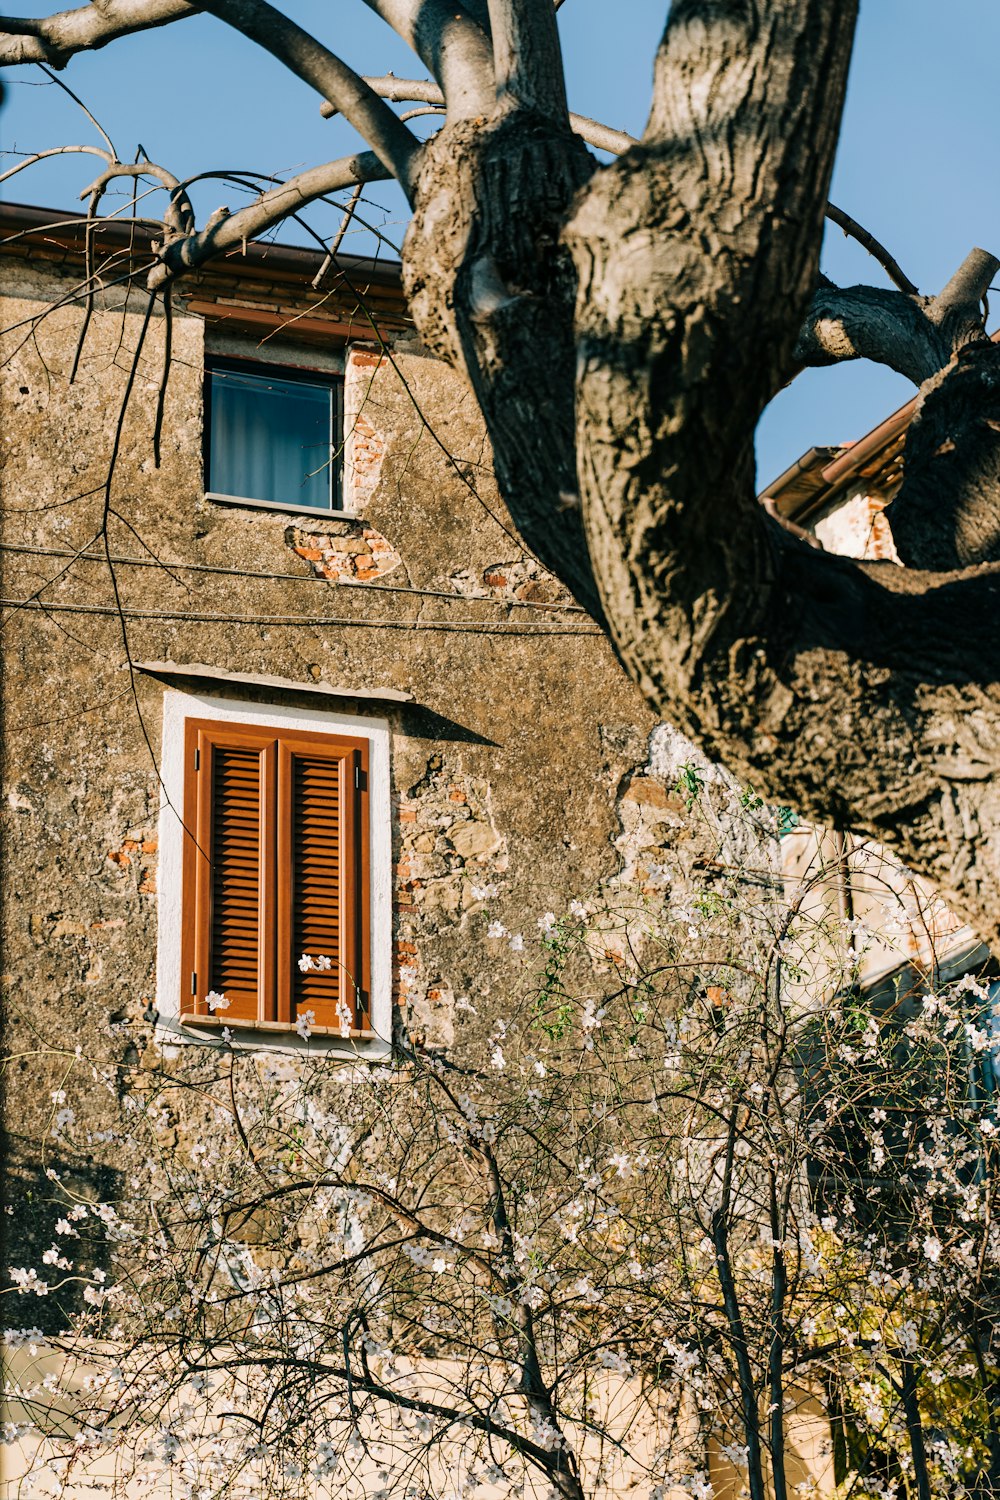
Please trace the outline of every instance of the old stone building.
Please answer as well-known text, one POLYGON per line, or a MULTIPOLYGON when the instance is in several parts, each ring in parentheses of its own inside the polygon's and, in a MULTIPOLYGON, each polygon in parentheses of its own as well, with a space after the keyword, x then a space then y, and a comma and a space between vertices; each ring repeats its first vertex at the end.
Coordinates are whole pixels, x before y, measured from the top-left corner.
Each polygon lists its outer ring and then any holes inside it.
MULTIPOLYGON (((915 976, 982 961, 974 939, 876 851, 778 819, 649 711, 596 626, 520 543, 496 489, 481 420, 461 380, 421 350, 409 324, 394 264, 254 243, 179 286, 169 309, 143 292, 151 233, 107 220, 93 233, 75 216, 10 204, 0 209, 3 294, 2 566, 5 867, 2 952, 8 1041, 6 1262, 50 1282, 53 1291, 12 1315, 57 1334, 77 1294, 51 1246, 69 1207, 115 1203, 132 1179, 130 1109, 167 1078, 155 1149, 213 1162, 203 1140, 214 1078, 231 1077, 231 1047, 257 1068, 384 1063, 402 1040, 450 1060, 468 1037, 486 1035, 530 972, 532 939, 578 901, 610 912, 594 956, 612 974, 636 958, 634 914, 683 909, 691 887, 746 871, 750 902, 773 903, 806 881, 817 932, 828 917, 877 930, 888 890, 905 914, 889 940, 865 948, 865 986, 909 965, 915 976)), ((816 450, 768 492, 781 513, 812 525, 800 502, 820 493, 811 476, 840 462, 816 532, 836 550, 853 550, 860 527, 879 532, 895 448, 875 499, 857 448, 858 465, 816 450)), ((796 1473, 821 1491, 831 1483, 822 1406, 807 1392, 796 1473)), ((716 1444, 709 1458, 718 1494, 739 1494, 738 1474, 716 1444)), ((832 945, 826 983, 812 977, 808 1005, 822 1005, 842 981, 832 945)), ((77 1267, 99 1276, 101 1243, 77 1267)), ((239 1230, 267 1241, 266 1221, 239 1230)))
MULTIPOLYGON (((402 1023, 428 1042, 447 1045, 455 1028, 453 997, 489 971, 502 982, 501 944, 486 941, 482 889, 495 888, 489 913, 514 933, 552 903, 587 890, 619 867, 620 799, 645 758, 651 720, 592 624, 516 540, 497 496, 472 402, 452 375, 422 354, 408 333, 394 266, 345 262, 319 293, 310 286, 323 256, 298 249, 254 246, 191 284, 174 306, 157 463, 153 441, 168 335, 161 309, 153 312, 129 392, 130 365, 143 329, 144 299, 134 288, 102 290, 91 313, 74 294, 83 272, 81 228, 42 229, 52 215, 8 207, 4 212, 6 363, 4 563, 9 926, 4 958, 15 1012, 27 1007, 47 1034, 81 1038, 93 1027, 156 1010, 160 1027, 194 1041, 213 1023, 204 975, 192 997, 172 941, 185 923, 181 811, 190 773, 176 741, 189 717, 354 738, 370 758, 364 796, 370 911, 343 918, 365 929, 365 1016, 353 1016, 351 1047, 377 1051, 402 1023), (307 478, 274 449, 286 422, 315 442, 307 478), (110 473, 114 431, 127 393, 121 441, 110 473)), ((142 239, 105 226, 96 248, 108 284, 149 257, 142 239)), ((284 1020, 232 1011, 262 1044, 298 1047, 293 1000, 284 1020)), ((339 1031, 328 1015, 314 1036, 339 1031)))
MULTIPOLYGON (((400 1037, 446 1052, 504 1008, 526 969, 524 943, 547 914, 600 891, 610 902, 669 894, 668 869, 689 869, 701 855, 674 783, 693 749, 653 719, 597 628, 518 541, 496 490, 480 419, 460 380, 421 350, 410 330, 395 265, 255 243, 184 284, 167 315, 142 292, 150 233, 105 220, 89 243, 82 219, 10 204, 0 210, 3 264, 4 978, 11 1071, 7 1091, 7 1266, 36 1268, 55 1291, 10 1316, 54 1333, 80 1299, 47 1250, 69 1206, 116 1201, 129 1179, 127 1106, 150 1082, 234 1044, 244 1057, 382 1061, 400 1037)), ((158 1146, 191 1148, 198 1104, 173 1098, 161 1121, 158 1146)))

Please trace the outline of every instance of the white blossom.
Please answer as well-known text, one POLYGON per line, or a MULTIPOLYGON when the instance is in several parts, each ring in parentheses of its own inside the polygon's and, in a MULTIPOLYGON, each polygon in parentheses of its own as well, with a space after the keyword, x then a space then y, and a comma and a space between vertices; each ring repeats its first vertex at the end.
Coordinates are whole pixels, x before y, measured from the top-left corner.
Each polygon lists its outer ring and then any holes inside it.
POLYGON ((48 1284, 40 1278, 34 1268, 11 1268, 9 1272, 10 1279, 18 1289, 21 1294, 33 1293, 38 1296, 48 1295, 49 1289, 48 1284))

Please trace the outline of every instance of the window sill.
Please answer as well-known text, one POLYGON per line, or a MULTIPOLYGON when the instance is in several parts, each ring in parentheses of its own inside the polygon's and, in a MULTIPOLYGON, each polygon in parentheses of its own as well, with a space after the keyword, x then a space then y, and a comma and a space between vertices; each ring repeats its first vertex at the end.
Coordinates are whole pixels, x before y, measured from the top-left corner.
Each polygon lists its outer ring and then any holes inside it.
MULTIPOLYGON (((181 1026, 196 1028, 204 1027, 218 1029, 228 1027, 233 1033, 242 1032, 252 1035, 265 1033, 271 1036, 282 1035, 292 1038, 300 1036, 293 1024, 276 1021, 241 1022, 237 1019, 227 1020, 224 1015, 213 1015, 201 1016, 186 1014, 176 1018, 181 1026)), ((370 1029, 352 1029, 346 1033, 338 1027, 310 1026, 309 1036, 332 1038, 344 1041, 379 1041, 377 1033, 370 1029)))
POLYGON ((213 503, 238 508, 278 512, 297 517, 305 517, 324 520, 360 520, 359 516, 356 512, 342 508, 321 509, 314 507, 297 507, 291 504, 263 501, 246 497, 232 496, 205 491, 205 499, 213 503))

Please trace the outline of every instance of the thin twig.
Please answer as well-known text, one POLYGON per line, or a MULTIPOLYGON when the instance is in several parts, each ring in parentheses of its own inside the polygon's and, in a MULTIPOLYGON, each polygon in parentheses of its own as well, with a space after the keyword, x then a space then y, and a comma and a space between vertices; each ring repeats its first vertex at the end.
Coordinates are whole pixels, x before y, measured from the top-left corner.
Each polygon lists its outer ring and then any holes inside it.
POLYGON ((164 352, 162 372, 158 388, 152 441, 154 466, 158 470, 161 465, 161 442, 166 392, 171 366, 172 342, 172 286, 169 282, 163 290, 164 338, 164 352))
POLYGON ((340 224, 328 251, 326 258, 317 272, 311 284, 313 289, 318 289, 324 278, 328 269, 333 263, 342 243, 362 194, 363 184, 359 182, 354 189, 340 224))
POLYGON ((825 211, 827 217, 840 228, 848 236, 855 239, 880 264, 896 287, 908 295, 918 295, 918 288, 905 274, 889 251, 854 219, 829 201, 825 211))
POLYGON ((118 160, 118 152, 108 133, 80 98, 68 86, 42 63, 35 64, 50 80, 54 84, 65 92, 78 106, 94 126, 106 143, 114 159, 118 160))

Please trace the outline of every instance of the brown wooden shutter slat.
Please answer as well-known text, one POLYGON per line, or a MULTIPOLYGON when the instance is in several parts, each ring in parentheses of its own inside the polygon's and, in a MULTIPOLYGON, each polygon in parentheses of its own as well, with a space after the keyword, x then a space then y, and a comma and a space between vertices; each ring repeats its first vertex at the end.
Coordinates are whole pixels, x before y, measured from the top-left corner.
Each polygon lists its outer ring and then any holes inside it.
POLYGON ((304 734, 283 736, 279 748, 279 868, 289 870, 289 880, 279 882, 278 962, 280 1005, 287 986, 289 1024, 311 1010, 315 1026, 340 1030, 342 1013, 346 1011, 353 1029, 357 1024, 357 989, 365 985, 360 927, 363 905, 359 900, 359 838, 362 825, 357 816, 358 784, 356 769, 367 757, 367 742, 304 734), (303 954, 330 959, 329 970, 302 972, 298 963, 303 954))
POLYGON ((225 994, 230 1003, 224 1014, 227 1019, 258 1020, 258 976, 260 949, 261 845, 260 837, 262 752, 259 748, 215 745, 212 752, 211 885, 211 914, 210 918, 207 987, 225 994))

